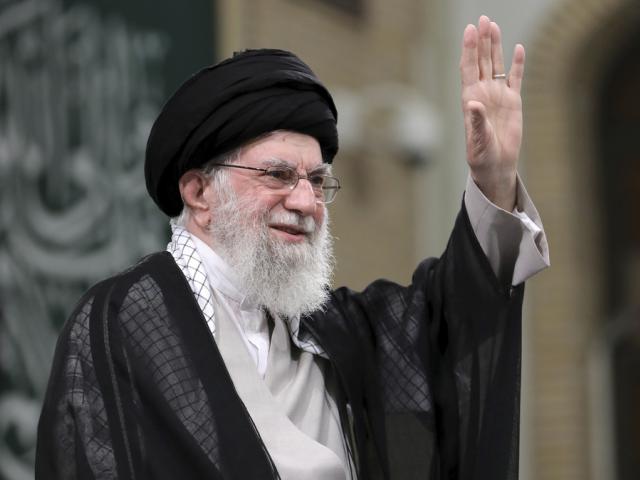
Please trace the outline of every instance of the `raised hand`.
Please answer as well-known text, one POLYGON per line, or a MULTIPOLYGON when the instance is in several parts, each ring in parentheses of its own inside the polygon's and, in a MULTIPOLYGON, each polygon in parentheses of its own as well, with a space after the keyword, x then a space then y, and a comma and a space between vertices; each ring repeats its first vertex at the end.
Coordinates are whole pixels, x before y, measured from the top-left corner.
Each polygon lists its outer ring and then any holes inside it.
POLYGON ((481 16, 477 26, 469 25, 464 29, 462 53, 460 64, 462 87, 462 104, 465 123, 467 158, 473 179, 483 192, 493 203, 510 212, 515 207, 516 197, 516 170, 522 138, 522 104, 520 92, 524 69, 525 52, 523 45, 515 45, 511 68, 507 76, 505 73, 500 28, 486 16, 481 16))

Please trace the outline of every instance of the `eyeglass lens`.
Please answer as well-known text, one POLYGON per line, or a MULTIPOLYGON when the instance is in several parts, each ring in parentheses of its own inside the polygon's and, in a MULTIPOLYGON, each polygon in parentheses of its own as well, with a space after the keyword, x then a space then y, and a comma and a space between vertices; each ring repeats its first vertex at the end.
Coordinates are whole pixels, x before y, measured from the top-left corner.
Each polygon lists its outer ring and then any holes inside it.
POLYGON ((294 188, 301 178, 308 180, 317 198, 326 203, 330 202, 335 198, 339 185, 338 179, 322 174, 316 173, 312 173, 306 176, 298 173, 295 169, 278 166, 279 167, 270 167, 265 170, 265 176, 271 188, 281 188, 286 186, 290 188, 294 188))

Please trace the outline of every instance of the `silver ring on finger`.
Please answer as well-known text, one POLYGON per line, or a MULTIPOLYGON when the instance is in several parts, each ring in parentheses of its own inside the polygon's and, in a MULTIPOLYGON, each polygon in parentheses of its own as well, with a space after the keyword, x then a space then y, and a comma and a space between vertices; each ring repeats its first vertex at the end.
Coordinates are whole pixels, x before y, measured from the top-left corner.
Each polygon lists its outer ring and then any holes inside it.
POLYGON ((506 73, 500 73, 496 74, 493 74, 492 77, 494 79, 506 79, 506 73))

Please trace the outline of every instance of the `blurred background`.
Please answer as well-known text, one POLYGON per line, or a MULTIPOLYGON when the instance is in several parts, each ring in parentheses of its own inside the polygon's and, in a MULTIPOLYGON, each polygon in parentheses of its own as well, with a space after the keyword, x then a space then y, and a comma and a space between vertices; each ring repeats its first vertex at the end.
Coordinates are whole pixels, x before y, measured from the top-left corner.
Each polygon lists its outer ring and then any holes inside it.
POLYGON ((484 12, 501 25, 507 58, 516 42, 525 43, 527 62, 524 86, 525 134, 520 172, 543 218, 551 250, 552 267, 528 283, 525 310, 521 450, 521 478, 528 480, 639 479, 640 475, 640 148, 640 6, 636 0, 235 0, 191 0, 182 3, 165 0, 0 0, 0 480, 32 479, 37 421, 58 331, 85 288, 132 263, 142 255, 165 247, 169 223, 147 196, 141 171, 147 134, 165 98, 195 70, 244 48, 267 47, 290 49, 310 64, 336 97, 342 146, 334 167, 344 186, 331 210, 338 260, 335 284, 361 288, 379 276, 407 284, 419 259, 442 252, 461 201, 466 175, 462 118, 460 110, 458 66, 462 29, 484 12))

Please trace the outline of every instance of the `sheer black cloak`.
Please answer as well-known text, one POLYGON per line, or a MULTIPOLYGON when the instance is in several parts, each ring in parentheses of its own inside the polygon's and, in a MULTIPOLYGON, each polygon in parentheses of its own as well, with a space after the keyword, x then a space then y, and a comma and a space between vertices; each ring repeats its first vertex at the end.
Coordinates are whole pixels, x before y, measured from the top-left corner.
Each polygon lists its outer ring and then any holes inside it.
MULTIPOLYGON (((359 294, 344 288, 334 291, 326 310, 304 320, 304 326, 327 351, 340 386, 337 399, 344 431, 354 449, 360 479, 516 479, 518 472, 518 454, 522 287, 501 287, 475 238, 463 206, 443 257, 422 261, 407 288, 381 279, 359 294)), ((277 471, 231 381, 203 317, 185 279, 169 253, 164 252, 146 257, 135 267, 94 287, 83 298, 61 333, 39 427, 35 478, 41 479, 177 479, 278 479, 277 471)))

